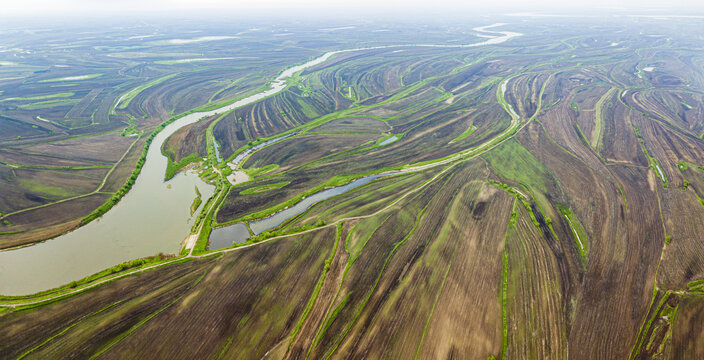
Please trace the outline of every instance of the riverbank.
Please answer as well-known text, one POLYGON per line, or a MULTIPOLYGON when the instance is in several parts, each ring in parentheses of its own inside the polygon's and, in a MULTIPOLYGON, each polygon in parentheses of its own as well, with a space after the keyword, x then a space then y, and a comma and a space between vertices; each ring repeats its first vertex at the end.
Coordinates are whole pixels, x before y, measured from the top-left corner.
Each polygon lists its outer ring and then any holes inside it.
MULTIPOLYGON (((202 182, 196 175, 182 172, 166 184, 162 180, 169 161, 161 153, 161 146, 168 136, 182 127, 206 117, 232 110, 274 95, 287 87, 286 79, 298 72, 321 63, 338 53, 382 48, 417 46, 440 47, 469 47, 500 43, 514 37, 517 33, 490 31, 501 35, 479 43, 463 45, 393 45, 378 47, 351 49, 328 52, 303 64, 290 67, 279 74, 270 84, 269 89, 234 102, 224 107, 203 112, 190 111, 180 118, 174 119, 154 133, 138 176, 121 200, 111 204, 109 213, 103 212, 101 216, 93 216, 89 224, 61 237, 24 249, 0 253, 0 293, 9 294, 29 293, 57 286, 73 279, 81 278, 117 263, 161 252, 178 253, 179 243, 173 239, 184 239, 191 234, 197 237, 200 245, 204 229, 210 227, 204 223, 210 221, 229 184, 222 184, 216 199, 211 199, 216 191, 213 187, 202 182), (200 211, 206 213, 198 215, 199 223, 190 214, 194 185, 198 185, 207 200, 200 211), (35 262, 39 262, 41 266, 31 266, 35 262)), ((343 185, 360 176, 360 174, 338 178, 325 186, 343 185)), ((297 130, 292 129, 279 135, 292 134, 297 130)), ((318 121, 313 121, 310 127, 324 120, 325 115, 318 121)), ((437 166, 447 162, 446 160, 433 164, 437 166)))

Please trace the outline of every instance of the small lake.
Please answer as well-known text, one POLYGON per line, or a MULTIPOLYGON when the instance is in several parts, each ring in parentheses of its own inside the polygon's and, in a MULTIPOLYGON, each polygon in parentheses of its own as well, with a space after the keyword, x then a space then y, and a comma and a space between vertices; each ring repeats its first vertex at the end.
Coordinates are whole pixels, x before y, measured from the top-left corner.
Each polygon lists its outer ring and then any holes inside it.
POLYGON ((400 138, 396 135, 393 136, 383 141, 378 144, 380 146, 384 146, 394 142, 398 140, 400 138))
POLYGON ((251 236, 245 224, 241 223, 237 223, 232 225, 211 230, 209 249, 214 250, 228 247, 235 243, 243 243, 251 236))

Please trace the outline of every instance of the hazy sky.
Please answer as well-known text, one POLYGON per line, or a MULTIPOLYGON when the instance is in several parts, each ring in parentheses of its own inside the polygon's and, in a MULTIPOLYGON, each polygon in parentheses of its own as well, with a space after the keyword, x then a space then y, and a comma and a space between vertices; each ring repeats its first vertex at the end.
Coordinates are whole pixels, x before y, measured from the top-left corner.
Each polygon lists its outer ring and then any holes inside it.
POLYGON ((319 8, 325 10, 338 10, 347 9, 376 11, 413 10, 420 11, 430 9, 436 12, 445 11, 497 10, 502 11, 561 11, 571 8, 604 9, 633 9, 639 13, 670 12, 687 13, 693 11, 704 11, 704 1, 697 0, 521 0, 403 0, 0 0, 0 15, 41 13, 86 12, 140 12, 226 9, 230 10, 303 9, 319 8))

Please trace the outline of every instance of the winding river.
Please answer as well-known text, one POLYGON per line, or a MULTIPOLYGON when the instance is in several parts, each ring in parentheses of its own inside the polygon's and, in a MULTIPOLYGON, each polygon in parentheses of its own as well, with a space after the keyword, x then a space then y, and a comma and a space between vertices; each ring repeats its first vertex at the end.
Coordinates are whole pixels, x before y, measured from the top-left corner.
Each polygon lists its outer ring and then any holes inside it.
MULTIPOLYGON (((290 67, 279 74, 270 84, 270 88, 221 108, 210 111, 194 113, 183 117, 170 124, 155 137, 148 151, 146 162, 135 184, 126 196, 112 209, 102 217, 85 226, 53 239, 28 247, 0 252, 0 295, 24 295, 52 288, 89 275, 122 262, 159 253, 177 253, 184 238, 189 235, 195 216, 190 215, 190 205, 195 197, 194 185, 198 188, 204 198, 209 198, 214 192, 214 187, 201 181, 197 175, 189 172, 183 172, 167 182, 163 182, 167 161, 160 150, 164 141, 181 127, 194 123, 203 118, 244 106, 280 92, 286 87, 286 79, 297 72, 319 64, 337 54, 355 51, 397 47, 426 47, 459 48, 498 44, 523 34, 512 32, 491 31, 487 29, 504 24, 496 24, 473 29, 479 32, 494 34, 480 36, 488 39, 481 42, 463 45, 446 45, 424 44, 379 46, 331 51, 303 64, 290 67)), ((254 228, 269 228, 283 222, 285 214, 276 214, 277 218, 265 219, 262 223, 254 222, 250 225, 254 228)), ((330 196, 346 191, 362 184, 350 183, 357 185, 332 189, 330 196)), ((306 208, 314 202, 299 205, 306 208)))

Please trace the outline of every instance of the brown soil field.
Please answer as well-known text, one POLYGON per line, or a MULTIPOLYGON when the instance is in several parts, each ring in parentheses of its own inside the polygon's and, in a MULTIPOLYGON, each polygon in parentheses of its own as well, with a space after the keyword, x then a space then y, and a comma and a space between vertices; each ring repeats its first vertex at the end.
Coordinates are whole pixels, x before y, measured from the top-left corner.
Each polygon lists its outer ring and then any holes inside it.
POLYGON ((78 226, 81 220, 90 213, 93 209, 99 207, 112 195, 99 193, 51 205, 33 210, 22 212, 6 217, 10 225, 5 224, 0 227, 0 231, 11 233, 0 235, 0 248, 12 247, 39 241, 62 234, 78 226), (11 234, 16 231, 20 233, 11 234))
POLYGON ((192 154, 196 154, 201 157, 207 156, 207 147, 206 130, 213 120, 207 120, 188 125, 180 129, 167 139, 162 148, 162 152, 166 154, 170 160, 178 163, 185 157, 192 154))
MULTIPOLYGON (((295 131, 295 135, 255 151, 243 167, 256 177, 238 185, 220 184, 223 196, 205 217, 212 227, 263 217, 340 179, 349 180, 410 165, 415 171, 385 176, 315 204, 279 226, 232 247, 188 254, 173 263, 26 308, 0 296, 0 358, 298 359, 586 359, 671 360, 704 358, 704 94, 702 42, 693 19, 679 18, 676 24, 648 18, 625 20, 627 26, 578 18, 522 21, 503 26, 525 34, 497 46, 444 48, 403 46, 342 53, 289 79, 289 88, 263 100, 183 128, 169 138, 163 151, 175 162, 191 154, 207 157, 208 127, 221 117, 211 129, 225 159, 260 140, 295 131), (393 134, 399 139, 382 146, 378 141, 393 134), (433 167, 412 166, 444 159, 433 167), (255 173, 268 165, 269 173, 255 173)), ((0 198, 0 211, 25 208, 93 190, 133 140, 137 142, 105 182, 104 191, 115 191, 133 167, 146 136, 129 140, 112 133, 54 142, 13 142, 0 147, 0 186, 8 186, 0 198), (108 165, 91 169, 39 168, 52 160, 55 166, 108 165)), ((250 68, 224 70, 217 66, 190 73, 184 64, 179 75, 143 92, 118 113, 136 115, 139 129, 151 129, 161 116, 227 95, 241 94, 262 84, 260 74, 250 68)), ((110 195, 102 193, 9 215, 0 227, 0 247, 11 246, 65 230, 110 195)), ((48 114, 74 113, 113 93, 82 90, 81 96, 93 97, 66 108, 45 110, 48 114)), ((123 70, 135 76, 159 75, 153 67, 134 63, 123 70)))
POLYGON ((113 192, 118 191, 132 174, 138 160, 142 154, 146 140, 146 136, 143 136, 136 140, 128 151, 124 156, 123 160, 117 164, 113 170, 106 179, 104 186, 99 191, 113 192))
POLYGON ((184 359, 222 354, 259 358, 280 342, 292 331, 303 311, 324 267, 324 260, 333 255, 335 238, 334 228, 308 235, 275 242, 256 249, 187 262, 115 281, 108 285, 37 311, 33 310, 0 316, 4 325, 0 333, 3 355, 16 356, 35 347, 29 358, 64 357, 88 357, 99 354, 108 358, 123 358, 128 354, 139 356, 145 354, 141 349, 151 347, 149 352, 161 358, 184 359), (294 266, 298 271, 285 276, 275 269, 294 266), (60 333, 55 342, 42 343, 44 335, 60 333), (272 312, 268 318, 251 317, 252 312, 272 312), (128 297, 115 302, 115 293, 125 293, 128 297), (146 316, 153 320, 146 323, 141 319, 146 316), (289 294, 290 298, 278 297, 284 293, 289 294), (154 336, 164 341, 153 341, 154 336), (288 301, 291 297, 300 301, 288 301))
POLYGON ((82 160, 109 163, 113 163, 120 159, 122 155, 127 149, 134 139, 122 136, 117 132, 86 138, 82 138, 34 145, 26 147, 25 151, 32 153, 44 154, 67 158, 74 158, 82 160))

